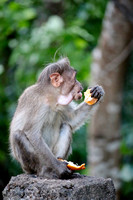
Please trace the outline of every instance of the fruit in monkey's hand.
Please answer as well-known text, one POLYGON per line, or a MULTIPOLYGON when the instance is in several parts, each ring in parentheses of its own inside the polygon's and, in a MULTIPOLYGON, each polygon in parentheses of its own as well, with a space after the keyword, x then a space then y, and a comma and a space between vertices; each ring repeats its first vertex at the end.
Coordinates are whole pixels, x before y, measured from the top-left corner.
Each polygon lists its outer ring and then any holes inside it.
POLYGON ((57 159, 59 160, 67 163, 67 167, 72 170, 80 170, 85 169, 85 163, 79 166, 70 161, 67 161, 60 158, 57 159))
POLYGON ((85 99, 84 100, 88 105, 92 105, 95 104, 98 100, 98 99, 91 97, 91 91, 90 93, 91 89, 87 89, 85 93, 84 91, 85 99))

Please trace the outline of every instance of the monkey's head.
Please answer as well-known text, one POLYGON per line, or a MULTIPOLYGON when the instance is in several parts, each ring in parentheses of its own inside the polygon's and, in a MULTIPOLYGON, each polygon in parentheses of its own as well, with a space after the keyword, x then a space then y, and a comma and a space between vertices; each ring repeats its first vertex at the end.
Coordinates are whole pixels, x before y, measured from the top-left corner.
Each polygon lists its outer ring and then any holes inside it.
POLYGON ((77 100, 82 98, 82 92, 81 94, 82 87, 80 83, 76 79, 76 70, 70 66, 70 62, 69 62, 68 58, 64 58, 55 63, 53 63, 49 65, 44 69, 40 75, 39 80, 38 78, 38 83, 41 83, 43 86, 44 84, 47 85, 49 89, 51 87, 52 92, 54 97, 56 96, 56 100, 57 104, 63 105, 67 105, 68 104, 73 100, 77 100))

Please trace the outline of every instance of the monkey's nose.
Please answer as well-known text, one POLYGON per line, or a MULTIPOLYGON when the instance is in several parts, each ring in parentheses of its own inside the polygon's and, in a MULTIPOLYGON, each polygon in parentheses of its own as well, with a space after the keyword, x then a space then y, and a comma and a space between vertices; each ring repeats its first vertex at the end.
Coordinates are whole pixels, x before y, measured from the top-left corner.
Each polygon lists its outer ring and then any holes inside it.
POLYGON ((78 99, 80 99, 82 98, 82 93, 80 92, 79 91, 78 96, 79 94, 78 99))

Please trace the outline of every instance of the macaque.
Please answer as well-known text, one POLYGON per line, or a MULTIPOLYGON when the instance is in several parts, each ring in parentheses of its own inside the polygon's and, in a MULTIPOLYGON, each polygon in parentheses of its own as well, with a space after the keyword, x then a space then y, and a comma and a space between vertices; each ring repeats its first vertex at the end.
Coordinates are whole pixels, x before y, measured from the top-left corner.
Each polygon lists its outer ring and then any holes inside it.
POLYGON ((58 157, 66 160, 71 151, 72 133, 83 125, 87 120, 91 112, 99 103, 104 95, 104 91, 101 86, 96 86, 91 89, 92 97, 99 99, 95 105, 90 106, 84 102, 77 105, 72 101, 81 99, 82 95, 81 91, 82 87, 80 83, 76 79, 76 70, 70 66, 69 58, 63 58, 56 62, 48 65, 41 73, 36 83, 26 89, 20 97, 18 101, 18 105, 10 126, 10 145, 12 156, 20 163, 22 168, 26 173, 31 174, 35 174, 47 178, 65 178, 71 176, 72 172, 67 166, 66 162, 63 162, 57 159, 58 157))

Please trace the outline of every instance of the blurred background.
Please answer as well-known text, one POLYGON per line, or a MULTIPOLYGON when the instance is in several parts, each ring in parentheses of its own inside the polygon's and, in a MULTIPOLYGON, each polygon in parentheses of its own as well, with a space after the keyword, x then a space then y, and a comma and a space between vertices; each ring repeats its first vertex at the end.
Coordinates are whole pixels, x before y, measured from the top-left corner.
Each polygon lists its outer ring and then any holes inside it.
POLYGON ((69 159, 78 164, 86 163, 87 167, 84 173, 88 175, 99 176, 107 178, 109 177, 113 179, 117 193, 117 198, 123 200, 133 200, 133 55, 132 51, 133 47, 133 4, 132 0, 114 0, 110 1, 106 0, 25 0, 0 0, 0 191, 0 196, 3 189, 12 177, 22 172, 19 164, 11 159, 8 140, 10 123, 16 107, 18 98, 25 88, 35 83, 36 79, 43 68, 49 63, 57 60, 62 56, 66 56, 70 59, 71 65, 78 70, 77 77, 82 84, 85 91, 88 86, 93 86, 97 84, 102 85, 105 90, 106 94, 103 102, 100 106, 95 115, 92 116, 90 121, 75 134, 73 138, 73 153, 69 159))

